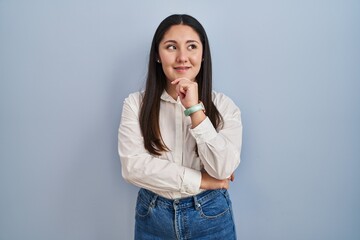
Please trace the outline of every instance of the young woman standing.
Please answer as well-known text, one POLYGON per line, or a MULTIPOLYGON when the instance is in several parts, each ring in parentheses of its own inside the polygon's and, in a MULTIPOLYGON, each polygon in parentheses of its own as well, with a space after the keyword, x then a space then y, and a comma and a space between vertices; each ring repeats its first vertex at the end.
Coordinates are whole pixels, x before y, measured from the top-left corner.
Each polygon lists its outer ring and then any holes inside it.
POLYGON ((196 19, 188 15, 171 15, 162 21, 156 31, 151 45, 146 86, 145 91, 131 94, 125 99, 119 131, 119 153, 122 165, 122 175, 129 182, 140 187, 136 206, 135 239, 236 239, 231 203, 228 192, 229 182, 234 180, 233 173, 240 163, 240 154, 242 139, 242 127, 239 108, 226 95, 212 91, 212 68, 209 44, 205 30, 196 19))

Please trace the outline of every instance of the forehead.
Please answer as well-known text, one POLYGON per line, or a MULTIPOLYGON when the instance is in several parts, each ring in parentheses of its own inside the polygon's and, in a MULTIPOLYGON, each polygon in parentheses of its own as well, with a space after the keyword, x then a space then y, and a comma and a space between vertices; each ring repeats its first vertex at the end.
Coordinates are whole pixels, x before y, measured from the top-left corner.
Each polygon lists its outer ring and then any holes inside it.
POLYGON ((173 25, 166 31, 163 37, 162 41, 172 40, 181 41, 195 40, 200 42, 200 38, 198 34, 192 27, 185 25, 173 25))

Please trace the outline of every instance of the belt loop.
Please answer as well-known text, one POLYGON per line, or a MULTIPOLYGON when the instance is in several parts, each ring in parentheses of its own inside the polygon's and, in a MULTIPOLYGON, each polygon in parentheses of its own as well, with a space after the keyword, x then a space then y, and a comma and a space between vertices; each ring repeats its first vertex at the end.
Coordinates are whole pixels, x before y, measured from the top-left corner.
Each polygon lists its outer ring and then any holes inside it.
POLYGON ((198 212, 199 211, 201 207, 201 205, 198 201, 196 196, 193 196, 195 208, 198 212))
POLYGON ((158 197, 157 193, 156 195, 155 193, 150 203, 150 207, 154 208, 155 206, 156 201, 158 197))

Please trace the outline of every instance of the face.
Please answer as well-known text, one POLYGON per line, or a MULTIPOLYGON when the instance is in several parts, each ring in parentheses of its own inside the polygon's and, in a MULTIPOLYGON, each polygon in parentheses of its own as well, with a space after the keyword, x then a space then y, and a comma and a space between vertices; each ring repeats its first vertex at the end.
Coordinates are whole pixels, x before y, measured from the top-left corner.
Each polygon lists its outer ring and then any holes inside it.
POLYGON ((198 34, 194 29, 189 26, 185 25, 173 25, 165 34, 159 45, 159 59, 162 65, 162 68, 168 81, 170 82, 178 78, 184 77, 194 81, 199 72, 201 67, 203 51, 203 47, 200 38, 198 34))

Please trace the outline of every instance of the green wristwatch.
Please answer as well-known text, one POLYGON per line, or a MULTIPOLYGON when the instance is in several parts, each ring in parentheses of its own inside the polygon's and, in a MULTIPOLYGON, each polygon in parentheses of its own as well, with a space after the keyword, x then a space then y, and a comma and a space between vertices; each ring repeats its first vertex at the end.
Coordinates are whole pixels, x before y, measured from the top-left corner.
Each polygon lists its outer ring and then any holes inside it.
POLYGON ((185 116, 189 116, 193 113, 201 110, 205 112, 205 108, 202 102, 200 100, 199 104, 197 104, 191 107, 186 109, 184 112, 185 116))

